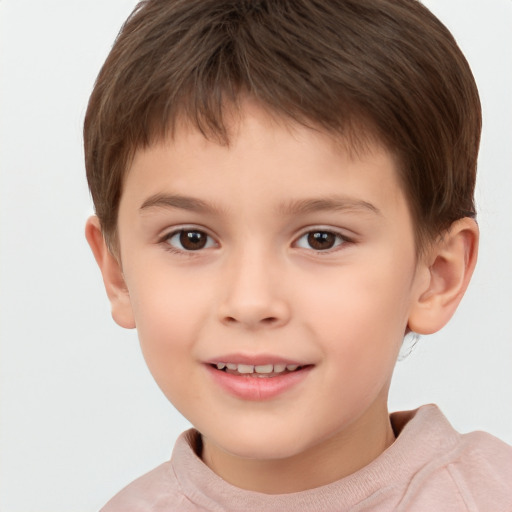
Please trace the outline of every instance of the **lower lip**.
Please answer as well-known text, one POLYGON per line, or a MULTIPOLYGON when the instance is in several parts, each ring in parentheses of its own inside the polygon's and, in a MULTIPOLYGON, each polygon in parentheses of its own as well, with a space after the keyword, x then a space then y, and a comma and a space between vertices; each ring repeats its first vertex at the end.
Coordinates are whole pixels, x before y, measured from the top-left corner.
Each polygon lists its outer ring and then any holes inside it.
POLYGON ((210 365, 206 365, 207 369, 210 373, 215 382, 232 395, 245 400, 260 401, 270 400, 289 390, 303 381, 313 367, 308 366, 298 370, 273 377, 259 377, 252 375, 235 375, 222 371, 218 370, 210 365))

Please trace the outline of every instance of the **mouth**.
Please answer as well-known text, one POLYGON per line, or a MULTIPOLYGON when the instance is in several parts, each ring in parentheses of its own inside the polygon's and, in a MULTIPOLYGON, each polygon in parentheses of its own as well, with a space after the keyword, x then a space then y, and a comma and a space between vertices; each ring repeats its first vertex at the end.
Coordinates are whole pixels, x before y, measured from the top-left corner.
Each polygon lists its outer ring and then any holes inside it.
POLYGON ((293 359, 274 354, 224 353, 205 361, 205 367, 216 388, 234 397, 246 401, 266 401, 288 396, 310 379, 316 364, 297 359, 293 359))
POLYGON ((257 378, 271 378, 285 375, 303 370, 312 365, 285 364, 283 363, 275 364, 271 363, 256 365, 220 362, 209 364, 214 369, 235 376, 243 376, 257 378))
POLYGON ((315 364, 300 364, 295 361, 273 361, 263 357, 249 358, 232 356, 227 361, 219 360, 209 361, 206 365, 208 372, 216 384, 230 395, 245 401, 264 401, 278 398, 295 388, 308 379, 308 377, 315 364))

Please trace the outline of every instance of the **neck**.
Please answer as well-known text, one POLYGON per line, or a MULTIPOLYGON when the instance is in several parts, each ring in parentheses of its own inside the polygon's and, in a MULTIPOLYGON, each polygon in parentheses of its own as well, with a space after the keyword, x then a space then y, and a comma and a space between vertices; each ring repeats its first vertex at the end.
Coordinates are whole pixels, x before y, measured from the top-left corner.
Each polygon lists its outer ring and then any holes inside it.
POLYGON ((392 444, 395 438, 386 408, 377 415, 373 411, 356 420, 352 425, 305 451, 287 458, 275 459, 247 459, 225 452, 204 437, 202 459, 212 470, 229 483, 243 489, 270 494, 281 494, 297 492, 322 486, 341 479, 357 471, 367 465, 375 459, 392 444))

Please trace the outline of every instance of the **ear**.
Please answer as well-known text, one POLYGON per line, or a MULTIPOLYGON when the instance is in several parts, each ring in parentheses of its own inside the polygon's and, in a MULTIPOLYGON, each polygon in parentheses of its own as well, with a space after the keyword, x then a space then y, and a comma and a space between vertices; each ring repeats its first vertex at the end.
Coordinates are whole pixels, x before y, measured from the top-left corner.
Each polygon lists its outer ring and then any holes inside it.
POLYGON ((135 328, 135 322, 130 300, 129 292, 125 282, 121 266, 118 260, 107 247, 101 229, 99 220, 97 216, 92 216, 86 221, 85 235, 93 253, 102 274, 106 292, 111 304, 112 317, 119 326, 126 328, 135 328))
POLYGON ((419 286, 418 293, 409 315, 408 328, 419 334, 431 334, 438 331, 450 320, 458 306, 469 284, 477 259, 479 232, 476 222, 470 218, 464 218, 454 222, 448 231, 439 238, 418 265, 419 286))

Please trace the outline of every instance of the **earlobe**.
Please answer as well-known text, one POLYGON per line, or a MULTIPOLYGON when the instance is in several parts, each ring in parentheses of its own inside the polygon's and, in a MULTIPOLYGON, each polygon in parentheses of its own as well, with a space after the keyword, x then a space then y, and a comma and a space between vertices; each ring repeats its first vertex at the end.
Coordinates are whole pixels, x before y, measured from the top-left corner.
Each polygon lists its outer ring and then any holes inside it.
POLYGON ((412 306, 409 317, 408 328, 419 334, 431 334, 438 331, 448 322, 455 312, 469 284, 477 259, 479 231, 476 222, 470 218, 463 218, 454 222, 450 228, 432 247, 419 270, 423 277, 417 296, 412 306))
POLYGON ((126 328, 135 328, 135 322, 130 300, 129 292, 125 282, 121 266, 119 262, 106 245, 101 229, 99 220, 97 216, 92 216, 86 221, 85 235, 101 272, 107 295, 111 304, 112 317, 119 326, 126 328))

